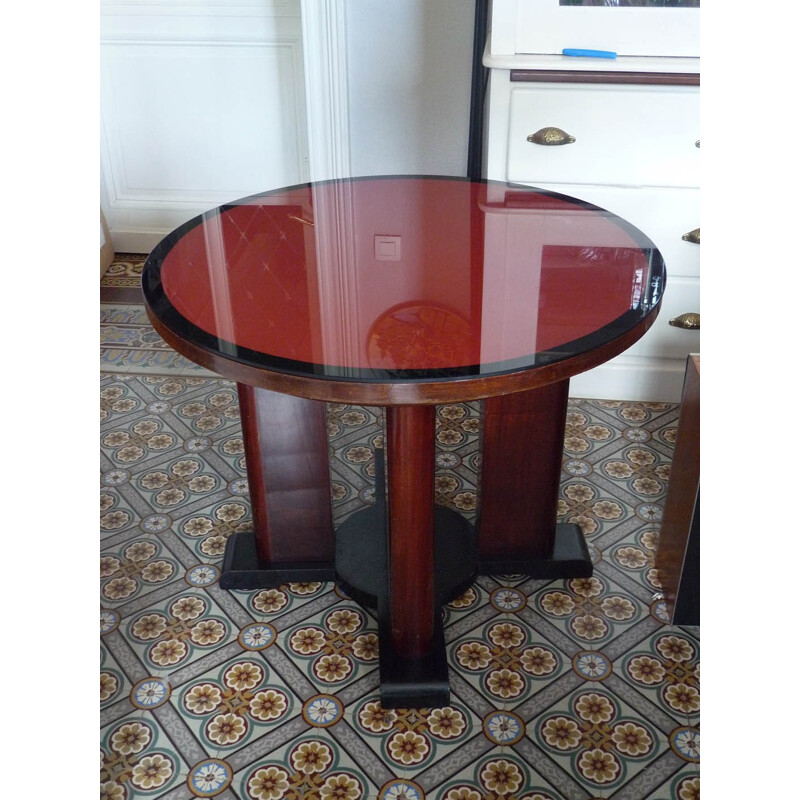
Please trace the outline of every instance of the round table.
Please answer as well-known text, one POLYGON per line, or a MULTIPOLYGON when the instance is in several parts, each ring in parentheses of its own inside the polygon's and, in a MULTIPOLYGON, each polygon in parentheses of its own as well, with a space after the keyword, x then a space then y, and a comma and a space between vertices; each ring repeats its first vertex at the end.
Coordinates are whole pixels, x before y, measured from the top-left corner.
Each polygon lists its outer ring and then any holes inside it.
POLYGON ((380 644, 381 699, 385 707, 442 706, 450 701, 440 606, 462 592, 478 574, 526 574, 542 578, 591 576, 591 560, 579 526, 555 523, 570 376, 612 359, 640 338, 655 320, 666 281, 663 260, 651 240, 618 216, 576 199, 523 186, 438 176, 382 176, 304 184, 259 194, 209 211, 174 230, 151 253, 143 271, 143 288, 151 323, 167 342, 186 357, 237 382, 255 531, 232 534, 223 561, 222 588, 255 589, 293 581, 338 580, 357 601, 377 610, 380 644), (385 448, 379 455, 375 505, 353 515, 334 533, 331 515, 325 402, 385 406, 385 448), (434 504, 435 404, 483 400, 479 515, 476 529, 454 511, 434 504))

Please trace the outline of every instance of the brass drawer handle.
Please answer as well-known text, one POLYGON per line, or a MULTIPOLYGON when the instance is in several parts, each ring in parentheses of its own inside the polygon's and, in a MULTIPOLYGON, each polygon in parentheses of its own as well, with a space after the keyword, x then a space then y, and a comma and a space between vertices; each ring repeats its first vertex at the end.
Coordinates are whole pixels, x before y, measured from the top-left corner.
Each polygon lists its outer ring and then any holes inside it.
POLYGON ((672 326, 687 330, 700 330, 700 313, 689 312, 680 315, 670 320, 669 323, 672 326))
POLYGON ((570 144, 575 142, 576 138, 557 127, 549 126, 543 128, 527 137, 527 141, 540 145, 549 146, 554 146, 570 144))
POLYGON ((682 240, 699 245, 700 243, 700 229, 699 227, 681 236, 682 240))

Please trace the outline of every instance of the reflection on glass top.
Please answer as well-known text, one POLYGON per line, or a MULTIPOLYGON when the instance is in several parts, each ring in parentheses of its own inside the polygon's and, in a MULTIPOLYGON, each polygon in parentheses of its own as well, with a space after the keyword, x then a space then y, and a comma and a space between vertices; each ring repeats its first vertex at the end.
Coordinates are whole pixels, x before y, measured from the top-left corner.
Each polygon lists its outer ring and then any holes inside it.
POLYGON ((559 0, 559 6, 566 6, 603 7, 635 7, 658 8, 699 8, 700 4, 700 0, 559 0))
POLYGON ((431 177, 379 177, 317 183, 269 192, 220 207, 186 223, 163 240, 150 255, 143 274, 143 290, 152 312, 166 327, 193 344, 248 365, 305 376, 364 381, 451 378, 493 374, 544 365, 591 349, 624 333, 651 313, 660 299, 664 281, 663 264, 657 250, 643 234, 613 214, 565 196, 502 183, 431 177))

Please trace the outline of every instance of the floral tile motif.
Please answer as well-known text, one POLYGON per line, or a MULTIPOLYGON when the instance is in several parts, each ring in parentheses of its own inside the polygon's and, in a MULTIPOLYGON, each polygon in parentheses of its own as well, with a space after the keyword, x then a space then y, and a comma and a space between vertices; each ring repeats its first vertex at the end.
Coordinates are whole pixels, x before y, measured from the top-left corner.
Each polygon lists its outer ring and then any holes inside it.
MULTIPOLYGON (((582 526, 596 567, 593 579, 543 582, 522 575, 483 577, 442 610, 452 686, 451 709, 384 711, 377 701, 377 628, 372 616, 330 583, 299 583, 253 591, 222 591, 217 584, 224 543, 233 532, 253 527, 235 383, 166 367, 156 375, 147 359, 137 368, 131 348, 122 372, 104 374, 101 381, 101 735, 101 797, 129 800, 168 797, 315 798, 477 800, 581 800, 618 794, 636 800, 696 800, 699 796, 699 640, 696 630, 669 626, 653 563, 679 412, 676 405, 570 399, 559 513, 582 526)), ((333 511, 336 524, 374 498, 375 452, 383 446, 382 411, 374 408, 328 406, 333 511)), ((436 500, 474 520, 478 481, 481 403, 437 408, 436 500)), ((108 326, 147 325, 141 307, 104 309, 108 326)))
POLYGON ((478 612, 489 603, 491 594, 480 584, 476 583, 471 586, 460 596, 444 606, 443 613, 443 625, 445 629, 478 612))
POLYGON ((183 402, 178 401, 175 409, 179 418, 193 429, 199 437, 206 437, 212 432, 218 431, 230 421, 239 421, 238 397, 234 387, 226 387, 222 391, 218 391, 183 402))
MULTIPOLYGON (((557 513, 559 522, 579 524, 589 543, 592 543, 594 537, 604 532, 611 525, 617 525, 632 515, 630 510, 608 493, 599 490, 584 480, 574 480, 563 484, 563 495, 558 500, 557 513)), ((576 469, 573 459, 565 467, 566 472, 576 469)))
POLYGON ((210 450, 230 465, 232 469, 242 474, 246 474, 246 467, 244 453, 244 441, 241 435, 241 431, 237 430, 232 435, 221 438, 217 436, 212 439, 207 436, 195 437, 187 441, 185 446, 190 452, 201 453, 210 450))
POLYGON ((221 484, 219 478, 198 458, 186 458, 180 457, 160 467, 139 474, 135 480, 136 488, 155 510, 161 511, 170 510, 180 505, 185 505, 219 488, 221 484))
MULTIPOLYGON (((578 400, 570 402, 574 405, 581 405, 591 413, 592 408, 601 409, 614 418, 623 422, 623 435, 638 428, 647 428, 652 421, 658 419, 659 415, 674 409, 676 405, 662 402, 632 402, 613 400, 578 400)), ((630 439, 634 435, 629 433, 626 438, 630 439)))
MULTIPOLYGON (((101 400, 100 407, 100 418, 103 423, 113 420, 114 417, 140 410, 144 405, 143 401, 132 392, 128 381, 116 381, 102 389, 100 395, 101 400)), ((104 431, 109 430, 104 424, 104 431)))
MULTIPOLYGON (((365 440, 362 436, 358 441, 349 440, 336 433, 329 439, 331 447, 331 456, 337 463, 332 472, 331 479, 332 506, 335 522, 340 523, 350 514, 374 502, 375 497, 376 451, 383 448, 383 432, 376 427, 375 432, 365 440)), ((329 415, 329 433, 337 429, 339 423, 331 423, 329 415)))
POLYGON ((507 751, 494 751, 466 768, 453 778, 447 781, 433 794, 426 796, 440 800, 504 800, 509 797, 518 800, 560 800, 561 795, 539 774, 528 764, 514 753, 507 751))
POLYGON ((640 620, 649 610, 639 599, 619 588, 610 580, 603 576, 595 575, 590 578, 580 578, 555 582, 528 598, 529 607, 533 608, 544 618, 561 630, 578 644, 586 648, 601 646, 615 638, 640 620))
POLYGON ((346 716, 351 726, 377 755, 397 773, 403 774, 410 769, 420 771, 429 767, 465 743, 481 730, 481 720, 466 706, 456 701, 447 707, 434 709, 384 709, 376 693, 360 700, 346 709, 346 716))
POLYGON ((165 429, 161 420, 145 419, 133 423, 128 426, 121 426, 103 435, 102 443, 111 462, 120 467, 127 468, 131 465, 153 456, 162 452, 173 451, 179 446, 177 436, 165 429))
POLYGON ((622 572, 656 593, 660 592, 662 588, 659 577, 654 565, 659 532, 658 528, 653 526, 645 526, 634 534, 627 536, 606 551, 606 560, 622 572))
POLYGON ((699 679, 699 642, 685 630, 668 628, 653 635, 630 650, 615 665, 615 671, 658 707, 665 709, 678 722, 696 725, 699 721, 700 702, 699 679))
POLYGON ((199 561, 218 561, 222 558, 228 538, 234 533, 253 530, 249 504, 238 498, 231 500, 223 500, 184 516, 177 529, 183 540, 193 551, 199 561))
POLYGON ((115 253, 114 259, 101 278, 101 287, 135 287, 140 286, 143 267, 147 257, 147 254, 115 253))
POLYGON ((158 675, 185 666, 230 642, 237 639, 239 630, 207 593, 187 588, 164 602, 152 605, 133 615, 122 626, 126 640, 150 675, 158 675))
POLYGON ((477 509, 477 478, 480 462, 478 446, 480 435, 481 403, 471 402, 436 407, 435 434, 435 500, 437 504, 456 510, 471 522, 475 521, 477 509))
POLYGON ((380 426, 382 422, 382 409, 374 407, 357 407, 343 404, 329 403, 326 407, 328 435, 332 443, 343 441, 345 442, 353 438, 352 433, 357 432, 357 437, 362 438, 364 429, 376 425, 380 426))
POLYGON ((649 722, 603 686, 582 687, 554 705, 528 724, 528 737, 547 755, 592 792, 615 789, 632 779, 648 764, 656 760, 668 747, 665 736, 649 722))
POLYGON ((104 473, 101 480, 100 505, 100 522, 101 540, 118 539, 122 536, 128 538, 139 533, 137 525, 140 521, 136 512, 130 505, 125 497, 115 488, 129 479, 129 471, 115 469, 104 473))
POLYGON ((579 408, 574 405, 569 408, 566 419, 564 450, 566 455, 576 459, 583 459, 586 455, 599 449, 610 441, 614 436, 614 429, 609 425, 593 421, 590 416, 579 408))
POLYGON ((280 748, 263 759, 236 774, 234 784, 239 797, 249 800, 271 800, 275 798, 339 798, 349 800, 377 796, 377 788, 334 739, 323 730, 317 730, 311 735, 305 735, 280 748))
POLYGON ((648 800, 700 800, 700 779, 696 766, 687 765, 687 767, 679 772, 675 776, 649 796, 648 800))
POLYGON ((569 660, 559 649, 543 639, 521 621, 502 615, 473 630, 449 646, 449 660, 452 667, 482 695, 498 708, 513 707, 541 689, 571 667, 569 660))
POLYGON ((279 587, 248 591, 237 590, 230 593, 248 612, 257 621, 268 622, 286 619, 291 615, 295 615, 302 606, 315 600, 332 591, 332 584, 320 582, 292 582, 279 587))
POLYGON ((175 787, 186 772, 187 766, 159 725, 149 716, 137 712, 106 727, 102 734, 100 781, 101 798, 117 799, 136 797, 158 797, 175 787))
POLYGON ((257 648, 266 649, 274 639, 274 632, 261 625, 258 631, 252 625, 245 633, 243 642, 249 650, 188 682, 179 692, 173 692, 170 700, 209 755, 214 755, 224 758, 225 754, 241 747, 254 738, 261 736, 300 713, 301 705, 297 697, 261 656, 257 648))
POLYGON ((184 572, 181 566, 160 543, 148 537, 137 537, 136 539, 102 551, 100 561, 101 595, 104 604, 111 607, 138 597, 161 585, 183 576, 184 572))
POLYGON ((636 444, 626 448, 612 457, 604 460, 596 467, 603 475, 620 483, 631 493, 645 500, 663 496, 669 477, 669 460, 653 450, 636 444))
POLYGON ((105 708, 112 705, 121 699, 128 696, 132 688, 129 680, 122 669, 101 641, 100 682, 100 703, 101 711, 105 708))
POLYGON ((366 611, 350 600, 343 600, 332 609, 310 616, 280 634, 278 643, 281 648, 302 671, 319 692, 334 693, 378 667, 378 646, 377 623, 366 611))

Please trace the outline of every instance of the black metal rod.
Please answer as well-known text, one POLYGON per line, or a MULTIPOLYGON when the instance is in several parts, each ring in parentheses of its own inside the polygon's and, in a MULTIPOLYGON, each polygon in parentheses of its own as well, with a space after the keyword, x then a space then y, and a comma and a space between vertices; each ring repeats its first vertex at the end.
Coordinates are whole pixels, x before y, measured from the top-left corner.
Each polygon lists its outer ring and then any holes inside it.
POLYGON ((472 180, 480 180, 482 176, 482 158, 485 96, 489 70, 482 65, 482 59, 488 28, 488 0, 475 0, 475 14, 473 47, 470 113, 467 176, 472 180))

